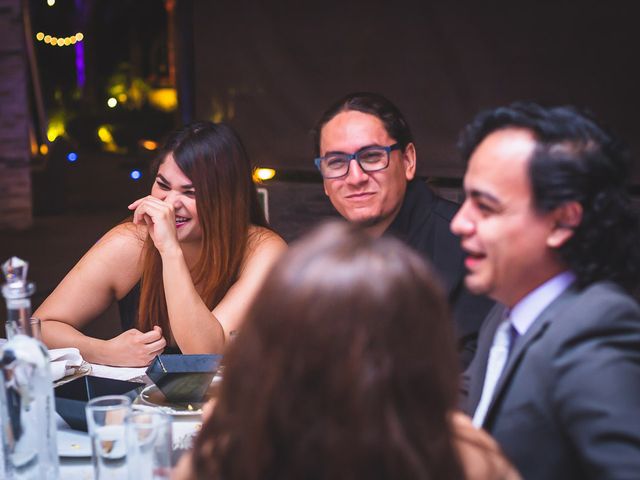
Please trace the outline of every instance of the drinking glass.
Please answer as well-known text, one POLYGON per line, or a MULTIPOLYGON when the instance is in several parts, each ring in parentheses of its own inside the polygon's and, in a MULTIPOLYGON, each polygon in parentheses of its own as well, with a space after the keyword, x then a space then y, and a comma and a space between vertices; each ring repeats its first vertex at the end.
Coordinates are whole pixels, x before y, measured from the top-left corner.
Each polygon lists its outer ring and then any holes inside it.
POLYGON ((91 399, 86 406, 86 411, 88 431, 92 444, 94 475, 95 480, 127 480, 127 451, 125 425, 125 418, 131 411, 131 401, 129 397, 122 395, 109 395, 91 399))
POLYGON ((126 430, 127 440, 129 480, 169 480, 171 472, 172 444, 172 420, 170 416, 159 411, 146 410, 132 411, 126 416, 126 430))

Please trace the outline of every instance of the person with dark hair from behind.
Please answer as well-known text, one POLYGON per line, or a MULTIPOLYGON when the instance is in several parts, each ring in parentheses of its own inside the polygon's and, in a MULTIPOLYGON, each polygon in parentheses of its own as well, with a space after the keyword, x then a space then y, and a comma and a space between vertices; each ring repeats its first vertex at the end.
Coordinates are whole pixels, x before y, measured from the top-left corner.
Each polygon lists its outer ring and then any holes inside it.
POLYGON ((247 307, 269 268, 286 247, 284 241, 268 228, 258 201, 251 174, 251 164, 240 139, 230 126, 224 123, 196 122, 172 133, 160 150, 154 166, 151 194, 128 205, 133 217, 114 227, 90 249, 35 312, 42 321, 42 338, 50 348, 75 346, 88 362, 121 366, 145 366, 167 347, 175 353, 221 353, 231 333, 238 328, 247 307), (117 300, 119 304, 123 332, 108 341, 84 335, 80 330, 117 300))
POLYGON ((469 418, 454 412, 457 394, 457 363, 451 326, 442 290, 424 261, 399 240, 386 237, 375 239, 343 221, 327 224, 294 246, 281 259, 258 294, 241 331, 227 355, 223 382, 214 410, 195 441, 193 452, 178 465, 176 478, 241 480, 290 479, 519 479, 488 436, 472 427, 469 418))
POLYGON ((460 238, 467 255, 466 286, 475 293, 486 294, 507 306, 507 310, 496 308, 488 317, 480 334, 477 354, 466 374, 470 382, 466 405, 475 425, 483 427, 495 438, 526 479, 632 479, 640 476, 640 310, 630 293, 640 280, 640 238, 638 217, 632 209, 626 188, 631 160, 624 146, 589 115, 570 107, 545 108, 533 103, 519 103, 480 113, 464 131, 459 144, 469 163, 464 181, 467 198, 451 225, 460 238))
POLYGON ((474 355, 479 327, 493 304, 487 297, 471 295, 464 287, 464 256, 458 241, 450 231, 449 224, 459 205, 439 197, 421 180, 415 178, 417 155, 412 133, 407 122, 397 107, 381 94, 358 92, 344 96, 323 113, 314 130, 315 163, 323 177, 325 192, 338 212, 349 222, 360 225, 372 236, 392 235, 404 241, 432 263, 442 280, 455 319, 457 342, 461 365, 466 367, 474 355))

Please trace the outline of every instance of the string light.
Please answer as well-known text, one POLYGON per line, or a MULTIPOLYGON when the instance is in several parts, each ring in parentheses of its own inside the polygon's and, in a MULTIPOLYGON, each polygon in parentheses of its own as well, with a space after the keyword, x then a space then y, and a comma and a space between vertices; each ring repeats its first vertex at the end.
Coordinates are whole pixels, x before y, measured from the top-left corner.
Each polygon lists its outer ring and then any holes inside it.
POLYGON ((58 47, 74 45, 78 42, 83 41, 84 37, 83 33, 79 32, 74 35, 65 37, 57 37, 47 34, 43 32, 38 32, 35 36, 36 40, 52 46, 60 46, 58 47))

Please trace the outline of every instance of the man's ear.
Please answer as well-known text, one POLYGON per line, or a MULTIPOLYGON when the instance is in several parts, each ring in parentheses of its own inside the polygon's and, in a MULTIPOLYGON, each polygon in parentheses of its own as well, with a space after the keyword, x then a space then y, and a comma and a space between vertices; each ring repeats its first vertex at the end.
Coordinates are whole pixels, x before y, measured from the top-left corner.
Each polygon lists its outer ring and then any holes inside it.
POLYGON ((416 152, 415 147, 413 143, 406 144, 407 145, 402 153, 402 157, 405 173, 405 177, 408 182, 413 179, 415 175, 416 167, 416 152))
POLYGON ((581 224, 583 213, 583 208, 577 201, 570 201, 556 208, 553 212, 553 216, 555 221, 555 225, 547 239, 547 245, 552 248, 558 248, 565 244, 573 235, 575 230, 581 224))

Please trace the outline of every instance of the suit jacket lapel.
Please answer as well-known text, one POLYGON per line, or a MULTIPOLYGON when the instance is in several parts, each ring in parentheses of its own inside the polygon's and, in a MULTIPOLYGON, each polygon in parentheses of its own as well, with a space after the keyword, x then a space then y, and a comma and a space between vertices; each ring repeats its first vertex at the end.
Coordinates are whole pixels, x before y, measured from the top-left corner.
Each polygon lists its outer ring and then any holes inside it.
POLYGON ((571 285, 542 312, 522 337, 517 340, 509 356, 509 358, 495 388, 493 398, 488 409, 484 424, 490 419, 495 405, 507 386, 520 361, 529 347, 533 343, 543 336, 548 326, 554 319, 558 317, 558 312, 577 295, 577 291, 571 285))

